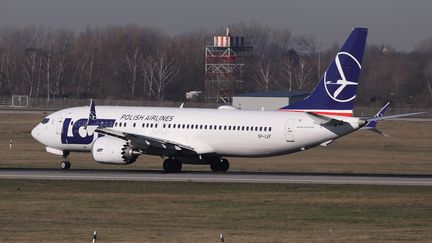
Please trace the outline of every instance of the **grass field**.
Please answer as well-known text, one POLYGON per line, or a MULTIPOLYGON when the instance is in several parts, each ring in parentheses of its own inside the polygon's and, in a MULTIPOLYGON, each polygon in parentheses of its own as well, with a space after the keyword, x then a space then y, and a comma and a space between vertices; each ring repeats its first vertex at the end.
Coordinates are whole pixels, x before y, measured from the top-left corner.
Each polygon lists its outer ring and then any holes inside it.
MULTIPOLYGON (((326 147, 317 147, 304 152, 269 158, 230 158, 232 171, 271 171, 314 172, 341 172, 364 173, 401 173, 432 174, 432 121, 417 121, 413 122, 401 121, 386 121, 379 125, 380 129, 391 135, 390 139, 367 131, 362 131, 351 134, 338 140, 326 147)), ((29 114, 14 114, 0 113, 0 167, 23 167, 58 168, 60 160, 58 156, 48 154, 42 145, 35 141, 30 135, 30 131, 46 114, 41 113, 29 114), (14 139, 13 149, 9 150, 9 140, 14 139)), ((141 156, 136 163, 128 166, 102 165, 94 162, 89 153, 82 154, 73 152, 70 157, 72 164, 72 168, 136 169, 161 169, 162 158, 154 156, 141 156)), ((209 170, 208 166, 185 165, 184 170, 209 170)))
POLYGON ((0 242, 90 242, 93 229, 98 231, 98 242, 218 242, 218 234, 224 232, 226 242, 354 242, 400 241, 407 242, 432 240, 432 187, 350 186, 258 184, 159 183, 145 182, 55 181, 20 180, 2 180, 0 186, 0 242))
MULTIPOLYGON (((98 230, 98 242, 219 242, 218 234, 224 232, 226 242, 395 242, 432 241, 432 187, 388 186, 248 184, 166 183, 144 182, 10 180, 0 180, 0 242, 90 242, 93 230, 98 230)), ((320 147, 303 152, 284 156, 258 159, 231 158, 231 171, 315 172, 388 173, 432 174, 432 122, 387 121, 379 125, 381 129, 393 137, 387 138, 368 132, 357 132, 335 142, 326 148, 320 147)), ((12 114, 0 113, 0 167, 58 168, 59 157, 46 153, 44 147, 31 138, 30 131, 46 114, 12 114), (14 140, 13 149, 9 149, 9 139, 14 140)), ((159 157, 142 156, 136 163, 128 166, 112 166, 95 163, 89 154, 71 154, 72 168, 119 169, 161 169, 161 161, 159 157)), ((208 166, 184 165, 185 170, 209 170, 208 166)))

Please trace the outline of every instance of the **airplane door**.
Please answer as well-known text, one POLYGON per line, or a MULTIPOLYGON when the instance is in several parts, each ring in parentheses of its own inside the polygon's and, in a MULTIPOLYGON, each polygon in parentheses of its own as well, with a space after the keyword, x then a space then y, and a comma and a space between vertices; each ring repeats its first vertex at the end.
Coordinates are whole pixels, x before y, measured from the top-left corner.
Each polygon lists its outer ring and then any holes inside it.
POLYGON ((61 114, 61 115, 57 117, 57 119, 56 124, 57 122, 56 128, 56 132, 57 134, 61 134, 63 130, 63 126, 64 118, 65 117, 64 114, 61 114))
POLYGON ((294 142, 293 129, 295 119, 288 119, 285 126, 285 134, 286 142, 294 142))

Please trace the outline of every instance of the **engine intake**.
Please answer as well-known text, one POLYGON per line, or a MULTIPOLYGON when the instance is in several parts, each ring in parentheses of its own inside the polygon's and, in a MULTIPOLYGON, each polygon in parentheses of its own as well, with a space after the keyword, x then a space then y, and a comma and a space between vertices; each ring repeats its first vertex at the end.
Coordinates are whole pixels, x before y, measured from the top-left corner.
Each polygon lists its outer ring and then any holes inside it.
POLYGON ((94 142, 92 150, 92 155, 95 161, 100 163, 115 164, 130 164, 135 162, 140 153, 132 148, 126 141, 117 138, 105 136, 99 138, 94 142))

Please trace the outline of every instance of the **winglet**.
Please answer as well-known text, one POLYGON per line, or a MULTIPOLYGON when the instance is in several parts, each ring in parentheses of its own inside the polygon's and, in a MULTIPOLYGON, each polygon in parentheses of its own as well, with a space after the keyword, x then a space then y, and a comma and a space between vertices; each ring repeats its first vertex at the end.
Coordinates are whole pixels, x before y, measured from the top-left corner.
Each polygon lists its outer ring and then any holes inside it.
MULTIPOLYGON (((390 102, 387 102, 378 112, 374 117, 375 118, 382 117, 386 111, 390 104, 390 102)), ((364 127, 360 128, 364 130, 367 129, 372 129, 376 128, 376 126, 378 122, 374 120, 370 120, 372 121, 368 121, 368 122, 364 127)))

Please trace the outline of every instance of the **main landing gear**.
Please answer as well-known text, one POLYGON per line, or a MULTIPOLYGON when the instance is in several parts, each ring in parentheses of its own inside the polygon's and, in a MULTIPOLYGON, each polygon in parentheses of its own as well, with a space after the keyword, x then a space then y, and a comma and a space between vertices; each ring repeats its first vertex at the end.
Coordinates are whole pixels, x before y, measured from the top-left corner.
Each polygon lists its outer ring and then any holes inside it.
POLYGON ((60 164, 62 170, 66 170, 70 169, 71 165, 71 164, 68 157, 69 156, 69 152, 68 151, 64 151, 62 156, 63 160, 62 159, 61 166, 60 164))
POLYGON ((170 173, 180 172, 182 167, 182 162, 180 160, 171 158, 167 158, 169 159, 164 160, 163 164, 163 168, 165 172, 170 173))
POLYGON ((224 172, 228 171, 229 167, 229 161, 227 159, 215 158, 210 161, 210 167, 213 172, 217 172, 219 171, 224 172))
MULTIPOLYGON (((219 157, 214 157, 216 158, 205 158, 207 159, 201 161, 201 163, 194 163, 190 161, 189 162, 189 163, 194 164, 210 164, 210 167, 212 171, 217 172, 224 172, 228 171, 229 167, 229 162, 227 159, 223 159, 219 157)), ((176 173, 181 171, 182 167, 182 162, 181 160, 170 157, 170 158, 164 160, 163 165, 163 170, 167 173, 176 173)), ((185 161, 186 164, 189 161, 185 161)))

